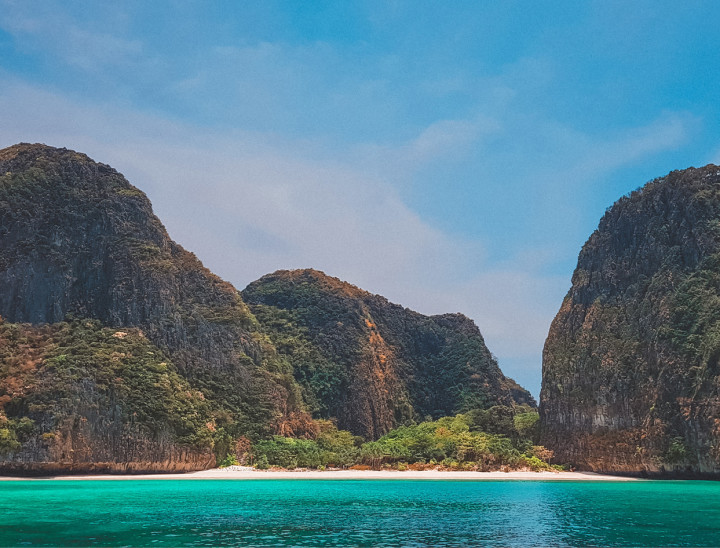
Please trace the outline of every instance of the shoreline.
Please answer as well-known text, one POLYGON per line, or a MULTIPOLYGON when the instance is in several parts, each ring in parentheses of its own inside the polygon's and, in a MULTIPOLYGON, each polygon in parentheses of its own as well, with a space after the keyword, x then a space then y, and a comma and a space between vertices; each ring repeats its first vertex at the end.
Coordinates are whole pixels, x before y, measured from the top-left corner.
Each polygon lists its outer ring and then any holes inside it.
POLYGON ((590 472, 554 472, 512 471, 508 472, 496 471, 490 472, 426 470, 420 471, 372 470, 277 470, 234 469, 231 467, 222 469, 218 468, 194 472, 162 474, 129 474, 123 475, 103 474, 62 475, 38 477, 0 476, 0 481, 95 480, 191 480, 213 479, 242 480, 430 480, 496 481, 501 480, 528 481, 647 481, 641 478, 601 474, 590 472))

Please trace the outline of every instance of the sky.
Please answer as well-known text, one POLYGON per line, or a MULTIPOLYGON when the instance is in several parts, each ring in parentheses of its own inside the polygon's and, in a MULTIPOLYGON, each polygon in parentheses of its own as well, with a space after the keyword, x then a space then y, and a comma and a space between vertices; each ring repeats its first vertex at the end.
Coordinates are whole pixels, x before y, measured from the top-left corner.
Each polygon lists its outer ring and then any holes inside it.
POLYGON ((539 395, 543 346, 551 322, 569 288, 578 253, 606 209, 621 196, 672 170, 720 162, 720 32, 720 3, 713 1, 404 1, 153 1, 101 2, 0 0, 0 147, 30 141, 77 150, 116 168, 148 195, 173 239, 197 254, 206 266, 241 289, 262 275, 280 269, 313 267, 425 314, 461 312, 475 320, 504 372, 539 395))

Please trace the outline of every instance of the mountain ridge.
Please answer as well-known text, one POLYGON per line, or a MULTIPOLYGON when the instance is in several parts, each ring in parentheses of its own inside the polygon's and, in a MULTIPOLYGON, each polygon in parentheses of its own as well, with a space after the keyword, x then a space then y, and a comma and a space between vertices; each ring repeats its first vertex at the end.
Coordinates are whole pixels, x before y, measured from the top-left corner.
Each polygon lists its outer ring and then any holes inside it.
POLYGON ((472 320, 460 314, 425 316, 313 269, 277 271, 262 277, 243 290, 243 298, 282 352, 292 356, 296 351, 283 343, 283 333, 273 333, 272 324, 290 316, 306 332, 297 334, 299 348, 312 347, 312 357, 297 357, 302 373, 296 377, 313 401, 318 391, 327 391, 326 400, 340 401, 343 393, 350 396, 346 407, 334 408, 339 426, 373 439, 396 425, 430 416, 434 418, 458 413, 494 400, 500 405, 535 404, 530 394, 501 373, 479 330, 472 320), (369 399, 385 406, 384 418, 395 417, 395 421, 380 422, 364 394, 363 386, 374 386, 375 397, 369 399), (455 386, 448 386, 432 381, 434 368, 448 368, 447 377, 455 386), (328 376, 336 384, 317 386, 321 376, 328 376), (341 311, 330 317, 323 315, 326 310, 341 311), (431 395, 424 387, 431 384, 436 388, 431 395), (313 362, 322 363, 325 369, 318 371, 313 362), (343 372, 333 377, 332 370, 343 372))
MULTIPOLYGON (((146 196, 114 169, 75 151, 36 144, 18 144, 0 151, 0 350, 0 469, 40 474, 55 470, 128 472, 202 469, 251 442, 277 434, 311 438, 319 431, 313 417, 336 419, 324 411, 337 404, 309 391, 292 357, 270 337, 267 321, 280 320, 253 314, 238 290, 205 268, 196 256, 171 240, 146 196), (149 395, 157 408, 151 413, 142 394, 149 395)), ((406 393, 405 360, 392 367, 402 323, 378 330, 364 300, 431 325, 432 329, 461 341, 450 347, 490 359, 489 376, 445 398, 477 396, 476 403, 486 407, 524 397, 525 391, 502 375, 472 321, 453 315, 423 317, 335 278, 313 307, 330 322, 355 321, 364 335, 363 346, 344 345, 336 336, 336 350, 366 356, 367 361, 346 361, 344 365, 362 363, 364 373, 359 377, 336 362, 333 372, 356 381, 345 388, 364 397, 338 396, 357 403, 349 412, 358 415, 356 431, 374 439, 407 420, 425 419, 415 408, 398 412, 385 393, 406 393)), ((283 320, 286 340, 306 332, 298 311, 284 311, 291 321, 283 320)), ((461 369, 440 370, 433 379, 440 386, 459 386, 453 378, 461 369)), ((309 346, 305 349, 330 364, 333 353, 323 355, 309 346)))

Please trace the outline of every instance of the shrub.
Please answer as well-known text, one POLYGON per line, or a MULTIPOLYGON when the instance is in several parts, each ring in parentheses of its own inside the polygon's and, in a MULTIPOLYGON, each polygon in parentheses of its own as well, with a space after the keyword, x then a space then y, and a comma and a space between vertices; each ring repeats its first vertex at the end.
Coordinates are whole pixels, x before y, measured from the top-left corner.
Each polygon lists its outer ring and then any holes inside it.
POLYGON ((530 456, 525 455, 523 458, 525 465, 529 468, 534 471, 550 470, 551 466, 534 455, 530 456))
MULTIPOLYGON (((262 459, 270 465, 292 468, 301 467, 316 468, 330 466, 353 467, 362 464, 366 468, 387 468, 404 469, 429 462, 431 466, 441 462, 444 467, 470 470, 503 467, 528 467, 534 469, 548 469, 547 459, 552 458, 552 452, 540 446, 533 446, 531 440, 520 437, 516 430, 513 438, 471 429, 475 424, 470 414, 463 414, 394 429, 378 440, 360 444, 360 439, 345 431, 338 430, 334 424, 328 421, 317 421, 319 432, 316 440, 299 439, 277 436, 269 440, 258 441, 252 447, 252 453, 257 463, 262 459)), ((520 425, 534 426, 536 413, 525 411, 515 417, 521 416, 520 425)), ((504 417, 505 409, 495 412, 504 417)))
POLYGON ((321 452, 316 442, 312 440, 307 440, 275 436, 270 440, 264 440, 257 442, 253 447, 253 452, 256 459, 260 459, 264 456, 268 463, 272 465, 290 469, 301 467, 304 468, 316 468, 323 463, 321 457, 321 452))
POLYGON ((266 470, 270 468, 270 465, 266 456, 262 455, 256 460, 255 464, 255 468, 262 470, 266 470))
POLYGON ((666 463, 674 465, 682 463, 687 458, 687 450, 682 437, 674 437, 671 441, 663 459, 666 463))
POLYGON ((20 444, 16 436, 14 431, 9 428, 0 427, 0 454, 14 451, 20 448, 20 444))
POLYGON ((218 464, 219 469, 220 468, 225 468, 230 466, 234 466, 239 464, 234 454, 227 454, 218 464))

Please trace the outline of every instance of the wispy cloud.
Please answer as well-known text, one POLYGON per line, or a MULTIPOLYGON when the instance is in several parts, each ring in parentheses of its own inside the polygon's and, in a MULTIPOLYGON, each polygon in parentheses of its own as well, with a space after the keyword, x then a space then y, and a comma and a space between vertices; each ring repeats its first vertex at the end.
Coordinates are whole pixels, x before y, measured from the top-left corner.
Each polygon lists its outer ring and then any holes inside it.
MULTIPOLYGON (((210 268, 240 288, 261 275, 279 268, 315 267, 425 313, 463 312, 477 321, 491 350, 520 369, 506 371, 538 390, 541 350, 550 322, 569 284, 568 275, 548 274, 539 248, 493 263, 487 261, 483 241, 448 234, 429 224, 406 205, 393 186, 354 163, 324 158, 305 142, 276 139, 271 135, 236 131, 210 131, 115 107, 84 104, 6 78, 0 86, 0 143, 4 146, 20 141, 39 141, 80 150, 119 169, 151 197, 156 210, 174 238, 197 254, 210 268)), ((640 154, 675 145, 686 129, 682 119, 669 116, 605 145, 585 140, 581 154, 563 176, 569 181, 586 182, 599 170, 610 169, 640 154)), ((420 162, 457 145, 482 142, 483 127, 499 133, 504 126, 476 117, 468 121, 442 122, 430 127, 398 149, 402 170, 414 170, 413 161, 420 162)), ((568 136, 559 132, 553 136, 560 141, 568 136)), ((549 189, 552 181, 541 181, 549 189)))
POLYGON ((424 222, 406 206, 390 186, 357 173, 347 166, 307 159, 303 146, 263 142, 263 136, 239 133, 213 133, 122 110, 110 110, 83 105, 22 85, 0 86, 2 105, 15 105, 13 109, 0 109, 3 121, 0 136, 5 145, 17 141, 42 140, 54 145, 73 147, 120 169, 136 184, 148 192, 172 235, 202 257, 211 267, 240 287, 272 269, 314 266, 379 292, 385 290, 390 280, 403 280, 411 285, 426 277, 429 271, 446 278, 452 278, 452 271, 472 257, 483 255, 480 245, 453 239, 424 222))
MULTIPOLYGON (((418 7, 412 1, 359 3, 351 14, 336 10, 334 24, 320 28, 311 8, 306 20, 290 16, 282 3, 227 3, 215 13, 208 3, 190 2, 175 11, 173 3, 97 3, 91 8, 81 2, 0 0, 1 52, 0 71, 0 145, 30 140, 74 148, 116 167, 147 193, 172 235, 238 288, 274 268, 316 267, 425 313, 460 311, 475 319, 507 372, 538 391, 542 342, 568 284, 576 253, 604 210, 615 198, 695 155, 672 156, 677 150, 693 148, 705 122, 696 113, 710 111, 706 95, 701 109, 693 110, 689 97, 698 86, 683 88, 666 62, 646 66, 628 50, 645 51, 647 37, 666 56, 688 43, 714 53, 718 49, 697 41, 671 19, 633 10, 634 20, 617 16, 628 8, 595 3, 584 9, 498 5, 418 7), (684 89, 681 101, 653 95, 654 77, 663 89, 684 89), (634 26, 643 32, 639 49, 634 26)), ((683 21, 692 21, 696 10, 686 9, 683 21)), ((694 78, 708 74, 706 62, 694 78)), ((679 56, 671 67, 684 67, 679 56)))
POLYGON ((14 36, 23 49, 30 51, 48 48, 56 60, 66 65, 89 71, 100 69, 108 70, 119 65, 131 65, 147 62, 147 53, 139 39, 125 39, 115 33, 103 31, 104 27, 100 25, 92 27, 82 26, 74 19, 50 3, 32 5, 14 0, 3 0, 0 4, 0 27, 14 36))
POLYGON ((688 140, 691 130, 699 124, 699 118, 689 113, 677 112, 664 112, 656 119, 644 126, 623 131, 616 135, 611 139, 605 138, 593 141, 587 138, 581 140, 586 150, 592 147, 594 151, 592 155, 583 155, 567 174, 577 180, 582 180, 605 173, 610 172, 644 157, 667 150, 677 148, 688 140))

